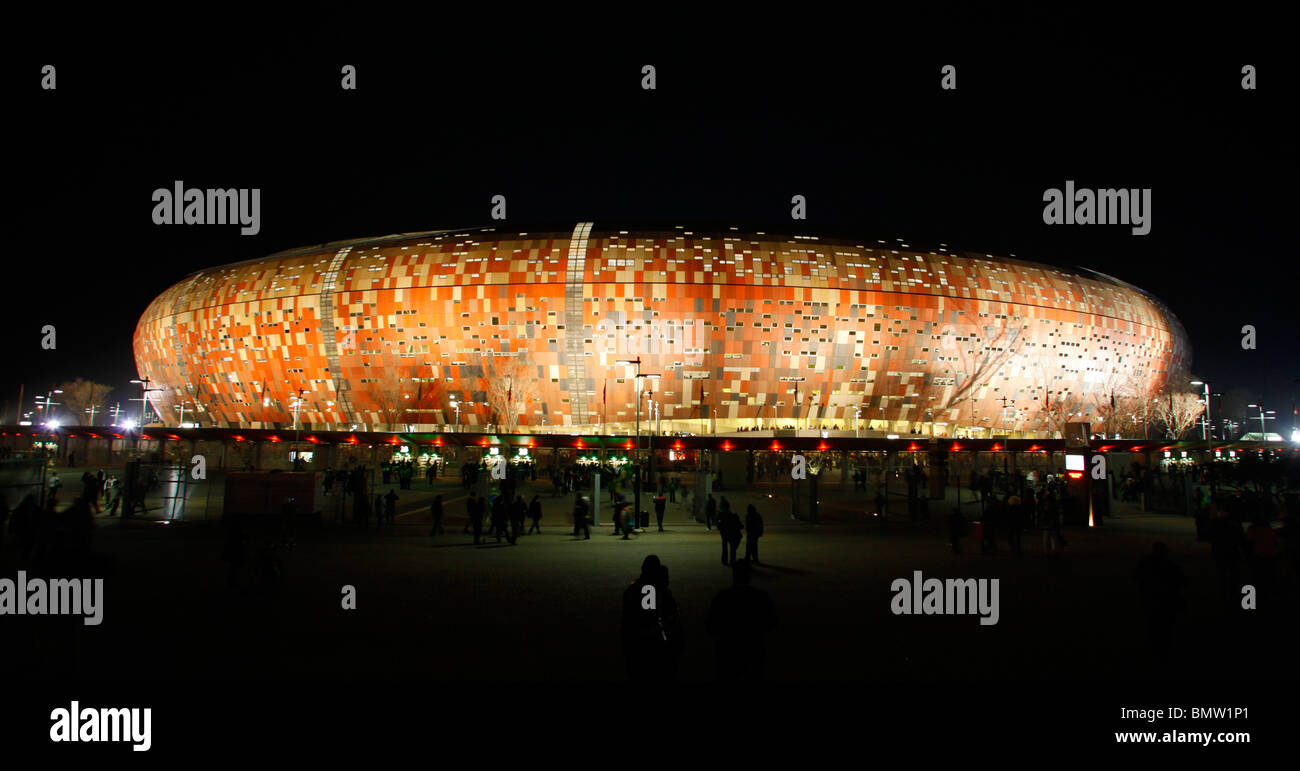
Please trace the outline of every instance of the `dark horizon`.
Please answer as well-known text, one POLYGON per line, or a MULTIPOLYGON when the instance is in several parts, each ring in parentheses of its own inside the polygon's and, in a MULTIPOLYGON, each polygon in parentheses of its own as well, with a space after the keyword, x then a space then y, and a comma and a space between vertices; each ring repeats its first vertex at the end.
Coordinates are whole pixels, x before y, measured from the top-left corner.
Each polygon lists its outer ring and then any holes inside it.
POLYGON ((13 82, 23 155, 16 163, 18 258, 10 263, 12 281, 32 289, 7 306, 12 362, 0 385, 11 416, 22 383, 28 395, 79 376, 114 385, 121 401, 134 396, 131 336, 142 311, 159 292, 196 270, 334 240, 488 224, 491 196, 508 197, 507 230, 526 222, 764 223, 770 230, 847 231, 887 241, 898 237, 1114 276, 1161 299, 1183 323, 1193 346, 1192 372, 1222 394, 1240 388, 1276 411, 1283 428, 1300 391, 1287 223, 1295 143, 1285 116, 1291 66, 1265 49, 1125 46, 1126 36, 1105 39, 1071 28, 1071 18, 1005 9, 990 19, 967 19, 989 39, 918 49, 905 39, 876 41, 865 59, 834 45, 788 48, 798 60, 729 57, 725 51, 630 42, 622 49, 569 52, 505 31, 497 56, 487 56, 469 39, 439 39, 432 62, 414 51, 343 45, 348 34, 328 25, 272 40, 233 63, 219 56, 225 38, 188 36, 184 67, 158 67, 153 52, 126 54, 95 39, 59 39, 53 55, 39 36, 21 42, 13 82), (177 180, 194 187, 260 187, 262 232, 240 237, 237 227, 155 226, 150 193, 177 180), (1124 226, 1044 225, 1042 193, 1068 180, 1090 187, 1151 187, 1152 234, 1134 237, 1124 226), (36 75, 47 60, 59 64, 59 90, 41 92, 36 75), (1246 92, 1238 86, 1242 62, 1260 68, 1260 89, 1246 92), (938 69, 947 62, 958 66, 958 90, 940 91, 938 69), (342 63, 358 66, 358 91, 337 87, 342 63), (789 217, 790 197, 806 195, 809 218, 796 224, 789 217), (656 91, 638 88, 644 62, 658 66, 656 91), (58 350, 39 348, 43 324, 58 328, 58 350), (1241 349, 1241 327, 1255 325, 1258 349, 1241 349))

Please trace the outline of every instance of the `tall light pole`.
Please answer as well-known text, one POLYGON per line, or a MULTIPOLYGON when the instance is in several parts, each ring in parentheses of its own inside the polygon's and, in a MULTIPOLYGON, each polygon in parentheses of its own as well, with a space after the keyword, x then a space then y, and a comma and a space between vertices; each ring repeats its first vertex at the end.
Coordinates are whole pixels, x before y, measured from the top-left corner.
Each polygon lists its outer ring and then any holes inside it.
POLYGON ((185 409, 187 402, 183 399, 175 408, 179 410, 178 427, 184 427, 184 417, 185 409))
POLYGON ((799 399, 799 383, 805 381, 804 377, 801 376, 797 377, 781 377, 780 380, 784 382, 795 382, 795 398, 793 404, 795 430, 798 431, 798 413, 800 404, 799 399))
POLYGON ((137 435, 136 448, 138 451, 140 447, 140 442, 146 422, 145 415, 149 400, 148 393, 156 391, 160 391, 163 389, 152 389, 148 388, 148 384, 153 381, 146 377, 142 379, 133 380, 129 381, 141 385, 141 396, 139 400, 141 404, 140 419, 137 427, 139 432, 137 435))
POLYGON ((1210 409, 1210 392, 1208 382, 1198 380, 1194 380, 1189 384, 1203 386, 1206 409, 1202 422, 1203 424, 1203 440, 1209 443, 1209 428, 1211 416, 1210 409))
POLYGON ((156 382, 146 377, 142 379, 135 379, 130 381, 131 383, 140 384, 142 397, 138 400, 142 402, 141 406, 139 424, 141 428, 147 423, 145 416, 148 405, 148 393, 162 389, 150 389, 148 386, 150 382, 156 382))
POLYGON ((701 421, 700 432, 700 436, 708 433, 707 428, 709 419, 707 402, 708 392, 701 391, 699 412, 701 421))
MULTIPOLYGON (((53 411, 53 407, 62 404, 52 401, 53 394, 60 394, 64 392, 59 389, 49 389, 43 403, 38 401, 38 407, 45 409, 44 417, 46 424, 54 420, 53 411)), ((35 399, 40 400, 39 395, 35 399)))
POLYGON ((300 470, 301 452, 300 442, 301 436, 301 430, 299 418, 300 410, 303 400, 303 395, 308 389, 298 388, 294 401, 294 426, 295 430, 294 471, 300 470))
POLYGON ((636 438, 637 462, 635 471, 634 490, 634 507, 633 520, 639 523, 640 511, 641 476, 639 453, 640 449, 641 379, 659 379, 661 374, 644 374, 640 372, 641 360, 639 356, 634 360, 618 360, 618 364, 635 366, 636 428, 636 438))
POLYGON ((1275 410, 1267 410, 1267 416, 1262 404, 1249 404, 1248 407, 1253 408, 1257 408, 1259 411, 1259 418, 1261 422, 1261 439, 1267 434, 1265 422, 1266 419, 1275 419, 1275 410))

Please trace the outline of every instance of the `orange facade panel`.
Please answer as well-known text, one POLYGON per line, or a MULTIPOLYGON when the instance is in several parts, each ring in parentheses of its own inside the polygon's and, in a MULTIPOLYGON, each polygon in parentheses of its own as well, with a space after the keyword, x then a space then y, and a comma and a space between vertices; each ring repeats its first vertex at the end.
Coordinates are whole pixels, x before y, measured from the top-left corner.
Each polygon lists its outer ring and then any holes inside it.
POLYGON ((570 232, 514 233, 485 229, 408 234, 310 248, 198 272, 165 291, 145 310, 133 339, 139 372, 162 385, 159 412, 170 417, 182 399, 196 408, 201 420, 221 427, 290 425, 296 397, 303 423, 317 428, 386 427, 453 423, 476 425, 529 428, 628 423, 636 408, 634 370, 618 361, 641 357, 643 372, 661 375, 645 389, 643 411, 673 423, 713 417, 739 426, 807 419, 846 426, 856 415, 868 420, 921 422, 1053 433, 1063 421, 1132 409, 1185 367, 1191 354, 1181 325, 1158 300, 1113 278, 1018 260, 870 242, 753 233, 601 230, 581 223, 570 232))

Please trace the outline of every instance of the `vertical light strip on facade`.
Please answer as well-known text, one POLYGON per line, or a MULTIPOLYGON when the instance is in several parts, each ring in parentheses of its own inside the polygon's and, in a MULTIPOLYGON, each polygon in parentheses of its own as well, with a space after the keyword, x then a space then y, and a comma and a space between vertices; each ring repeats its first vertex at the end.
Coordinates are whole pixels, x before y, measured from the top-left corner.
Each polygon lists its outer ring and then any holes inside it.
POLYGON ((570 401, 569 415, 572 424, 581 425, 591 422, 587 404, 588 388, 585 361, 585 346, 583 332, 583 313, 585 293, 585 259, 588 239, 593 223, 586 222, 577 224, 571 237, 567 262, 565 296, 565 343, 566 387, 570 401))
MULTIPOLYGON (((172 305, 169 325, 176 355, 176 368, 180 379, 181 401, 185 399, 186 394, 194 391, 197 387, 191 374, 186 348, 181 340, 177 319, 180 312, 182 303, 189 301, 194 286, 203 275, 203 270, 194 275, 186 285, 184 290, 178 294, 172 305)), ((163 407, 171 408, 172 401, 167 390, 161 392, 163 407)), ((190 324, 194 325, 198 320, 191 311, 190 324)))
POLYGON ((351 250, 351 245, 342 248, 336 253, 323 277, 319 294, 320 304, 322 339, 329 368, 329 372, 339 411, 342 415, 344 423, 353 420, 352 409, 348 395, 349 388, 347 378, 343 377, 337 343, 333 297, 338 273, 351 250))

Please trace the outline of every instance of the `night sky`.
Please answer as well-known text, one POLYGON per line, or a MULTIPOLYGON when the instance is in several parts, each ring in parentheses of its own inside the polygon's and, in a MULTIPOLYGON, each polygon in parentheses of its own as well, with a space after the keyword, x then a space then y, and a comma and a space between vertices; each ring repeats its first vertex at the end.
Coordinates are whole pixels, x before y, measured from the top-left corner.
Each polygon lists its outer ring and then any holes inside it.
POLYGON ((28 396, 79 375, 119 387, 123 407, 134 393, 131 334, 150 299, 194 270, 331 240, 490 224, 490 197, 508 197, 508 228, 549 224, 568 231, 576 221, 746 225, 775 232, 829 231, 979 251, 1101 271, 1148 290, 1168 304, 1187 329, 1194 351, 1193 371, 1219 391, 1262 398, 1287 424, 1300 387, 1295 246, 1289 237, 1296 207, 1295 64, 1280 36, 1283 24, 1242 10, 1235 26, 1209 19, 1195 28, 1160 18, 1137 20, 1128 12, 1101 30, 1084 11, 1049 16, 1016 4, 909 22, 834 17, 718 19, 679 15, 634 22, 562 12, 523 20, 489 8, 478 18, 453 15, 363 23, 349 16, 304 20, 276 31, 241 20, 70 31, 37 25, 8 42, 8 300, 4 305, 7 356, 0 389, 10 421, 22 382, 28 396), (1084 187, 1152 187, 1152 232, 1139 238, 1122 226, 1046 226, 1042 192, 1069 179, 1084 187), (189 187, 261 187, 261 233, 242 237, 237 226, 155 226, 150 193, 179 179, 189 187), (40 68, 58 66, 58 91, 40 90, 40 68), (358 91, 339 89, 342 65, 358 67, 358 91), (791 223, 790 198, 807 196, 808 220, 791 223), (1258 91, 1240 88, 1242 64, 1258 67, 1258 91), (957 91, 938 88, 943 64, 957 66, 957 91), (657 90, 639 88, 644 63, 657 66, 657 90), (57 351, 39 347, 44 324, 57 326, 57 351), (1241 327, 1256 326, 1258 349, 1242 350, 1241 327))

